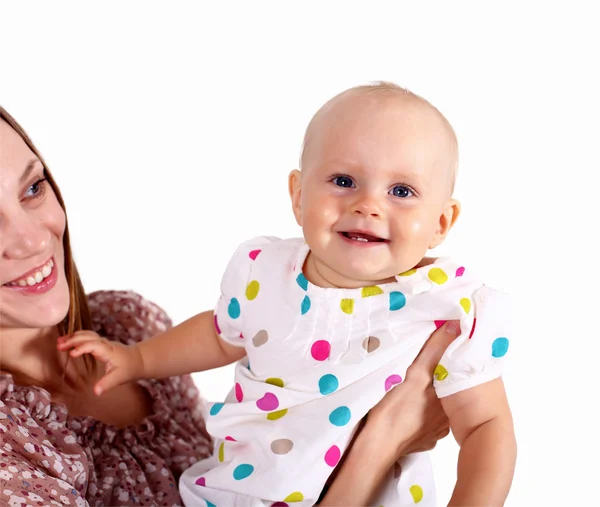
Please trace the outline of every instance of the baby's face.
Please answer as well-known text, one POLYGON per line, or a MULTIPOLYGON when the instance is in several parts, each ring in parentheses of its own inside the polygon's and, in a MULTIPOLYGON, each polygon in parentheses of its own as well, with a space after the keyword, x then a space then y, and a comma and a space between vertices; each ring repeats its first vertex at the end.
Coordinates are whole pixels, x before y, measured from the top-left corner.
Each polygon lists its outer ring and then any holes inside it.
POLYGON ((451 197, 455 151, 454 141, 439 117, 414 98, 375 96, 371 94, 342 99, 331 107, 316 123, 307 143, 301 176, 297 175, 297 193, 292 189, 294 211, 311 251, 310 261, 316 263, 317 271, 336 286, 355 287, 390 281, 396 275, 414 267, 423 259, 428 249, 440 244, 457 216, 455 212, 448 225, 448 206, 458 205, 451 197))

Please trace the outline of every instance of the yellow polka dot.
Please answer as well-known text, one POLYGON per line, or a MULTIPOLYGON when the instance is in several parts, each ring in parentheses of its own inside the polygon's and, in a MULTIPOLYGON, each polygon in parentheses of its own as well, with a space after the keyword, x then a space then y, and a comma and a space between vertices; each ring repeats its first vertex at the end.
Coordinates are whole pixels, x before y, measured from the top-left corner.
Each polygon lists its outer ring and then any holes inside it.
POLYGON ((435 368, 434 372, 434 376, 436 380, 441 381, 445 379, 448 375, 448 371, 447 370, 443 365, 439 364, 435 368))
POLYGON ((383 294, 383 290, 380 287, 376 286, 368 286, 370 287, 366 287, 362 288, 361 294, 363 298, 383 294))
POLYGON ((220 445, 218 453, 218 458, 220 462, 223 462, 224 460, 224 443, 223 441, 220 445))
POLYGON ((471 301, 467 298, 463 298, 460 300, 460 304, 461 306, 467 314, 468 314, 471 308, 471 301))
POLYGON ((246 291, 246 297, 248 300, 252 300, 256 298, 258 294, 260 286, 258 281, 254 280, 248 284, 246 291))
POLYGON ((282 388, 284 387, 284 383, 282 379, 276 378, 269 378, 264 381, 268 384, 274 385, 282 388))
POLYGON ((304 500, 303 494, 299 492, 294 492, 286 497, 283 502, 299 502, 304 500))
POLYGON ((270 420, 276 420, 286 415, 286 414, 288 410, 286 409, 285 409, 273 412, 267 414, 267 419, 270 420))
POLYGON ((398 276, 409 276, 417 272, 417 269, 411 269, 399 274, 398 276))
POLYGON ((440 284, 440 285, 448 281, 448 275, 440 268, 431 268, 428 273, 428 278, 435 283, 440 284))
POLYGON ((354 299, 342 299, 340 303, 340 307, 343 312, 347 314, 352 314, 354 309, 354 299))
POLYGON ((412 496, 415 503, 419 503, 423 498, 423 491, 421 487, 417 485, 412 485, 410 488, 410 492, 412 496))

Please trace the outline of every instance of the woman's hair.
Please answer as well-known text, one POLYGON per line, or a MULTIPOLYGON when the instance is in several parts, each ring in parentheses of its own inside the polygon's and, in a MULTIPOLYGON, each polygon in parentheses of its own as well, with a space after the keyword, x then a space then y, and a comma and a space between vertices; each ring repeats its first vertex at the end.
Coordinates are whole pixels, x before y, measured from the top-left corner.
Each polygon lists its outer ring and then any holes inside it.
MULTIPOLYGON (((92 321, 86 295, 73 259, 70 243, 68 225, 67 221, 63 238, 63 242, 65 266, 65 272, 69 290, 70 298, 70 303, 67 315, 63 321, 58 324, 58 330, 61 335, 71 334, 79 330, 88 330, 92 329, 92 321)), ((42 157, 28 136, 23 129, 17 122, 4 108, 0 106, 0 118, 13 128, 16 133, 20 136, 30 149, 40 160, 44 168, 44 174, 49 184, 53 190, 60 205, 66 214, 66 210, 64 202, 59 189, 42 157)))

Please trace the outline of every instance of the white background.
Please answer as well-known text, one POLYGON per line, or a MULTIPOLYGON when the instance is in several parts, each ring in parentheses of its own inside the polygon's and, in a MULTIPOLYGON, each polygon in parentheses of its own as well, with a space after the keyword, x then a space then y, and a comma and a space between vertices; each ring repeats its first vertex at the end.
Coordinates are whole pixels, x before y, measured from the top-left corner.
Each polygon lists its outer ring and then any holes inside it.
MULTIPOLYGON (((275 2, 226 3, 164 2, 33 3, 3 2, 0 12, 0 101, 31 134, 58 180, 67 202, 75 255, 87 289, 134 289, 165 308, 176 323, 216 303, 221 273, 235 245, 252 235, 298 235, 287 198, 286 174, 296 166, 304 128, 313 113, 326 99, 348 87, 376 80, 392 80, 426 97, 452 121, 460 141, 461 165, 456 195, 463 202, 463 216, 438 254, 450 253, 488 274, 487 283, 508 290, 515 297, 517 333, 511 347, 512 365, 506 377, 520 447, 516 475, 507 506, 593 505, 597 500, 599 442, 592 407, 597 403, 599 271, 595 248, 598 231, 599 130, 598 28, 591 11, 574 3, 538 3, 428 2, 417 7, 402 2, 275 2)), ((456 443, 449 437, 433 452, 441 500, 447 499, 455 480, 456 443)), ((205 397, 220 400, 230 388, 233 370, 229 367, 195 376, 205 397)))

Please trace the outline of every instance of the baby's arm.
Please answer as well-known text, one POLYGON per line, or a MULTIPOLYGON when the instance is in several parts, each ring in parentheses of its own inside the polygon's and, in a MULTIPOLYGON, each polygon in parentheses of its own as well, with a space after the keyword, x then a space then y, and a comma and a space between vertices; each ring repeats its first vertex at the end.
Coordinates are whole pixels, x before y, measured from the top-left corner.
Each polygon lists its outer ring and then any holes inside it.
POLYGON ((514 472, 516 457, 516 445, 512 417, 502 379, 498 378, 488 382, 441 399, 443 407, 449 419, 452 432, 460 447, 457 481, 448 506, 503 506, 509 492, 514 472))
POLYGON ((88 353, 107 366, 105 374, 96 384, 94 390, 98 395, 119 385, 142 378, 165 378, 220 367, 234 362, 245 356, 244 348, 231 345, 220 338, 215 329, 213 311, 207 311, 199 314, 168 330, 145 341, 129 346, 102 338, 92 331, 77 332, 72 337, 59 339, 58 347, 62 350, 71 350, 71 356, 76 357, 88 353))

